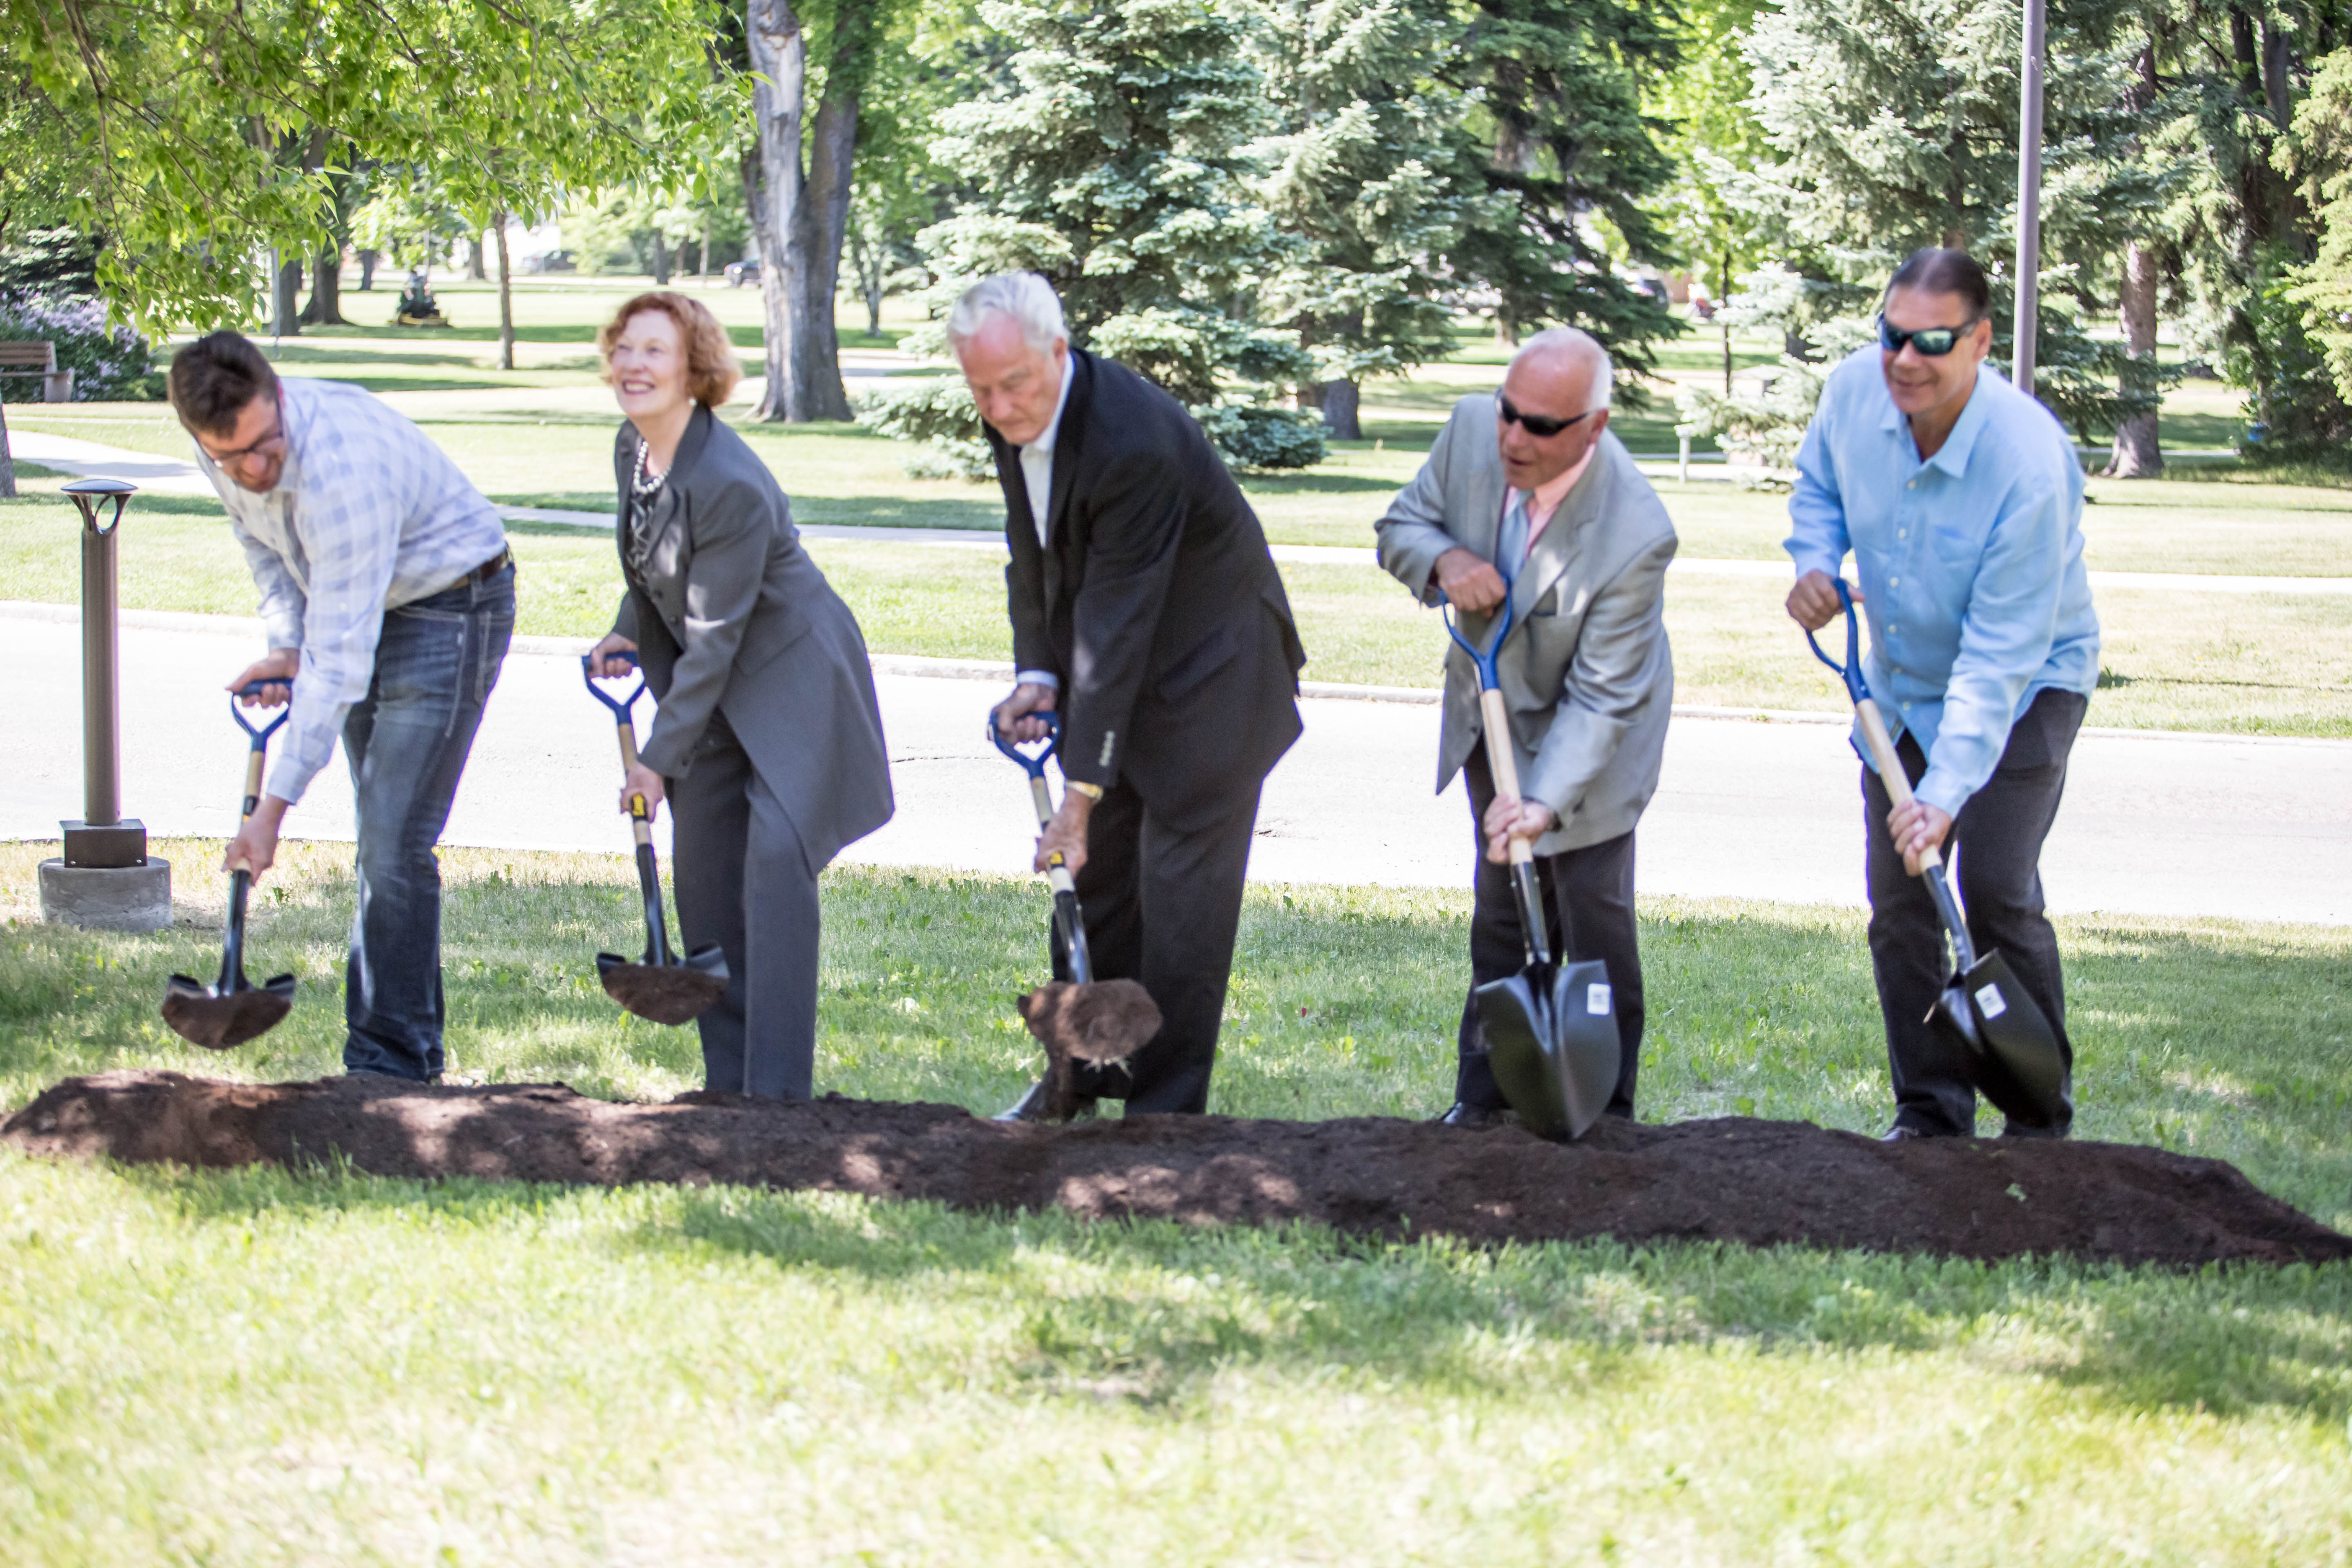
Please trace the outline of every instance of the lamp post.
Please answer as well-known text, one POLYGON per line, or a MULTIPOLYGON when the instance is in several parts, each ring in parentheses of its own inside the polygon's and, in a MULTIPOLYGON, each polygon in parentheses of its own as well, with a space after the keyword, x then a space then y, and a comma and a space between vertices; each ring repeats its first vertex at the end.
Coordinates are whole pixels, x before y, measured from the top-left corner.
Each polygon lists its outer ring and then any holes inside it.
POLYGON ((2014 296, 2012 384, 2030 397, 2034 395, 2038 324, 2039 208, 2042 184, 2044 56, 2046 34, 2045 0, 2023 0, 2019 200, 2014 296))
POLYGON ((84 816, 62 821, 63 854, 38 866, 44 919, 70 924, 121 930, 154 930, 171 923, 169 862, 148 856, 144 823, 121 816, 119 662, 116 541, 125 504, 137 487, 123 480, 93 477, 61 486, 81 515, 84 816))

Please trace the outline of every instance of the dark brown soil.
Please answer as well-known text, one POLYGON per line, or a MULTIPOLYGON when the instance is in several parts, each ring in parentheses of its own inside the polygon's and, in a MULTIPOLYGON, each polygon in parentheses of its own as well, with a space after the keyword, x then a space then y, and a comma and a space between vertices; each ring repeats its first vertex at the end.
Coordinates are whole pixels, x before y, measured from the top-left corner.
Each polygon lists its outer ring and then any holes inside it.
POLYGON ((2231 1165, 2143 1147, 2074 1142, 1914 1142, 1892 1145, 1807 1124, 1733 1119, 1660 1127, 1606 1122, 1576 1146, 1551 1145, 1514 1129, 1476 1133, 1384 1118, 1294 1122, 1156 1117, 1055 1126, 997 1124, 949 1106, 824 1100, 791 1105, 697 1093, 660 1106, 597 1101, 558 1084, 426 1089, 372 1076, 273 1085, 225 1083, 162 1072, 118 1072, 63 1081, 7 1121, 0 1133, 27 1152, 211 1167, 341 1157, 367 1173, 603 1184, 723 1182, 929 1200, 976 1210, 1059 1207, 1084 1217, 1150 1216, 1202 1224, 1311 1221, 1381 1236, 1444 1232, 1482 1242, 1610 1236, 1627 1241, 1675 1237, 1995 1258, 2046 1252, 2170 1265, 2352 1258, 2352 1241, 2261 1193, 2231 1165))

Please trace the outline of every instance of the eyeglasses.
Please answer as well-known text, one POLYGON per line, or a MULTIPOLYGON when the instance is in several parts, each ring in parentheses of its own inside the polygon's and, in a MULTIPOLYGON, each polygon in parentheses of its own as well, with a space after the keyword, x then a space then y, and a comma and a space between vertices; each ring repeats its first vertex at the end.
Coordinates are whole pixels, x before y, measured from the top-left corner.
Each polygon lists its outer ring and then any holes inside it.
POLYGON ((1517 408, 1508 398, 1497 394, 1497 416, 1504 424, 1517 423, 1529 436, 1538 438, 1549 438, 1591 416, 1600 410, 1589 410, 1585 413, 1565 419, 1526 414, 1517 408))
POLYGON ((228 451, 216 450, 200 436, 196 437, 198 445, 215 466, 226 468, 254 455, 261 449, 281 441, 285 434, 282 395, 278 401, 278 419, 268 433, 247 446, 228 451))
POLYGON ((1951 353, 1963 335, 1970 331, 1977 321, 1972 320, 1957 327, 1933 327, 1906 331, 1892 326, 1882 312, 1878 319, 1880 342, 1888 353, 1900 353, 1907 343, 1924 357, 1942 357, 1951 353))

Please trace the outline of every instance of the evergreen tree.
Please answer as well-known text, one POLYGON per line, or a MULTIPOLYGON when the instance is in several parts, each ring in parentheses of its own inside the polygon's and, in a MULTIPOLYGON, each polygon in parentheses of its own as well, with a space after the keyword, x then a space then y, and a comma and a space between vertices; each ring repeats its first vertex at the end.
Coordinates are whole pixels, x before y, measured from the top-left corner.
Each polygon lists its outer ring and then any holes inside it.
POLYGON ((2340 400, 2352 404, 2352 47, 2328 55, 2312 79, 2310 94, 2295 110, 2288 171, 2298 177, 2304 198, 2315 215, 2321 230, 2315 261, 2299 270, 2293 298, 2306 308, 2305 328, 2324 351, 2340 400))
POLYGON ((1314 461, 1320 441, 1300 442, 1291 418, 1268 408, 1217 408, 1232 382, 1295 384, 1310 371, 1293 334, 1259 327, 1251 319, 1251 297, 1283 263, 1286 242, 1251 189, 1257 167, 1248 150, 1266 124, 1265 82, 1248 57, 1245 17, 1232 6, 1203 0, 1096 0, 1085 5, 1042 0, 985 0, 982 17, 1013 43, 1011 91, 943 110, 933 157, 974 195, 919 238, 940 279, 932 298, 941 305, 979 276, 1017 268, 1041 272, 1058 290, 1076 342, 1133 367, 1194 409, 1228 451, 1244 461, 1314 461))
MULTIPOLYGON (((1760 14, 1748 43, 1758 117, 1779 156, 1747 186, 1747 200, 1779 226, 1786 254, 1811 257, 1861 310, 1905 253, 1936 244, 1977 251, 1995 276, 1995 360, 2009 358, 2017 189, 2019 13, 2012 0, 1790 0, 1780 11, 1760 14)), ((2091 340, 2079 323, 2096 280, 2115 267, 2128 237, 2144 231, 2165 195, 2168 168, 2143 153, 2152 111, 2135 105, 2133 63, 2140 47, 2132 15, 2115 0, 2066 0, 2049 13, 2037 395, 2081 435, 2155 407, 2159 395, 2115 342, 2091 340)))
POLYGON ((1452 351, 1452 309, 1438 296, 1445 282, 1427 263, 1457 240, 1468 212, 1449 167, 1462 107, 1456 95, 1425 78, 1443 37, 1439 25, 1402 0, 1263 0, 1255 43, 1281 129, 1254 149, 1266 168, 1256 188, 1281 231, 1301 242, 1280 254, 1258 296, 1264 315, 1294 325, 1313 362, 1313 381, 1300 392, 1301 404, 1320 407, 1327 432, 1339 439, 1360 439, 1360 384, 1369 376, 1398 374, 1452 351))
MULTIPOLYGON (((1460 9, 1467 22, 1440 60, 1437 75, 1479 106, 1458 138, 1454 169, 1466 186, 1483 186, 1490 199, 1470 207, 1471 219, 1444 257, 1456 280, 1496 295, 1498 334, 1510 342, 1521 330, 1552 321, 1582 327, 1608 347, 1622 367, 1644 373, 1655 363, 1649 345, 1681 330, 1667 310, 1639 294, 1615 270, 1619 262, 1666 267, 1675 261, 1670 237, 1643 204, 1668 186, 1675 168, 1658 140, 1667 126, 1642 108, 1644 86, 1679 64, 1680 46, 1674 12, 1653 0, 1471 0, 1460 9)), ((1638 384, 1626 384, 1620 394, 1630 405, 1644 402, 1638 384)))

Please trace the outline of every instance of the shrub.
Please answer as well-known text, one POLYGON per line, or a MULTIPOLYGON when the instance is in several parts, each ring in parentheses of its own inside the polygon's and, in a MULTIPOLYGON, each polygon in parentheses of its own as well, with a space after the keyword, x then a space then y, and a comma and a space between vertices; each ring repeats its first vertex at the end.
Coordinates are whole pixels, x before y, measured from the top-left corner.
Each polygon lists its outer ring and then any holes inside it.
MULTIPOLYGON (((0 341, 48 341, 55 344, 58 369, 71 369, 76 374, 74 396, 77 401, 156 400, 163 395, 162 381, 148 340, 127 328, 110 326, 103 305, 94 299, 56 294, 27 294, 0 298, 0 341)), ((38 400, 38 384, 13 376, 4 384, 19 401, 38 400), (22 388, 35 388, 27 399, 22 388)))
POLYGON ((857 399, 858 422, 886 437, 919 444, 903 466, 911 478, 956 478, 977 482, 995 477, 994 460, 982 435, 982 421, 966 385, 959 376, 905 384, 905 390, 866 393, 857 399))
POLYGON ((1321 422, 1314 413, 1258 406, 1223 405, 1194 411, 1213 444, 1231 467, 1245 469, 1304 468, 1322 461, 1325 453, 1321 422))

